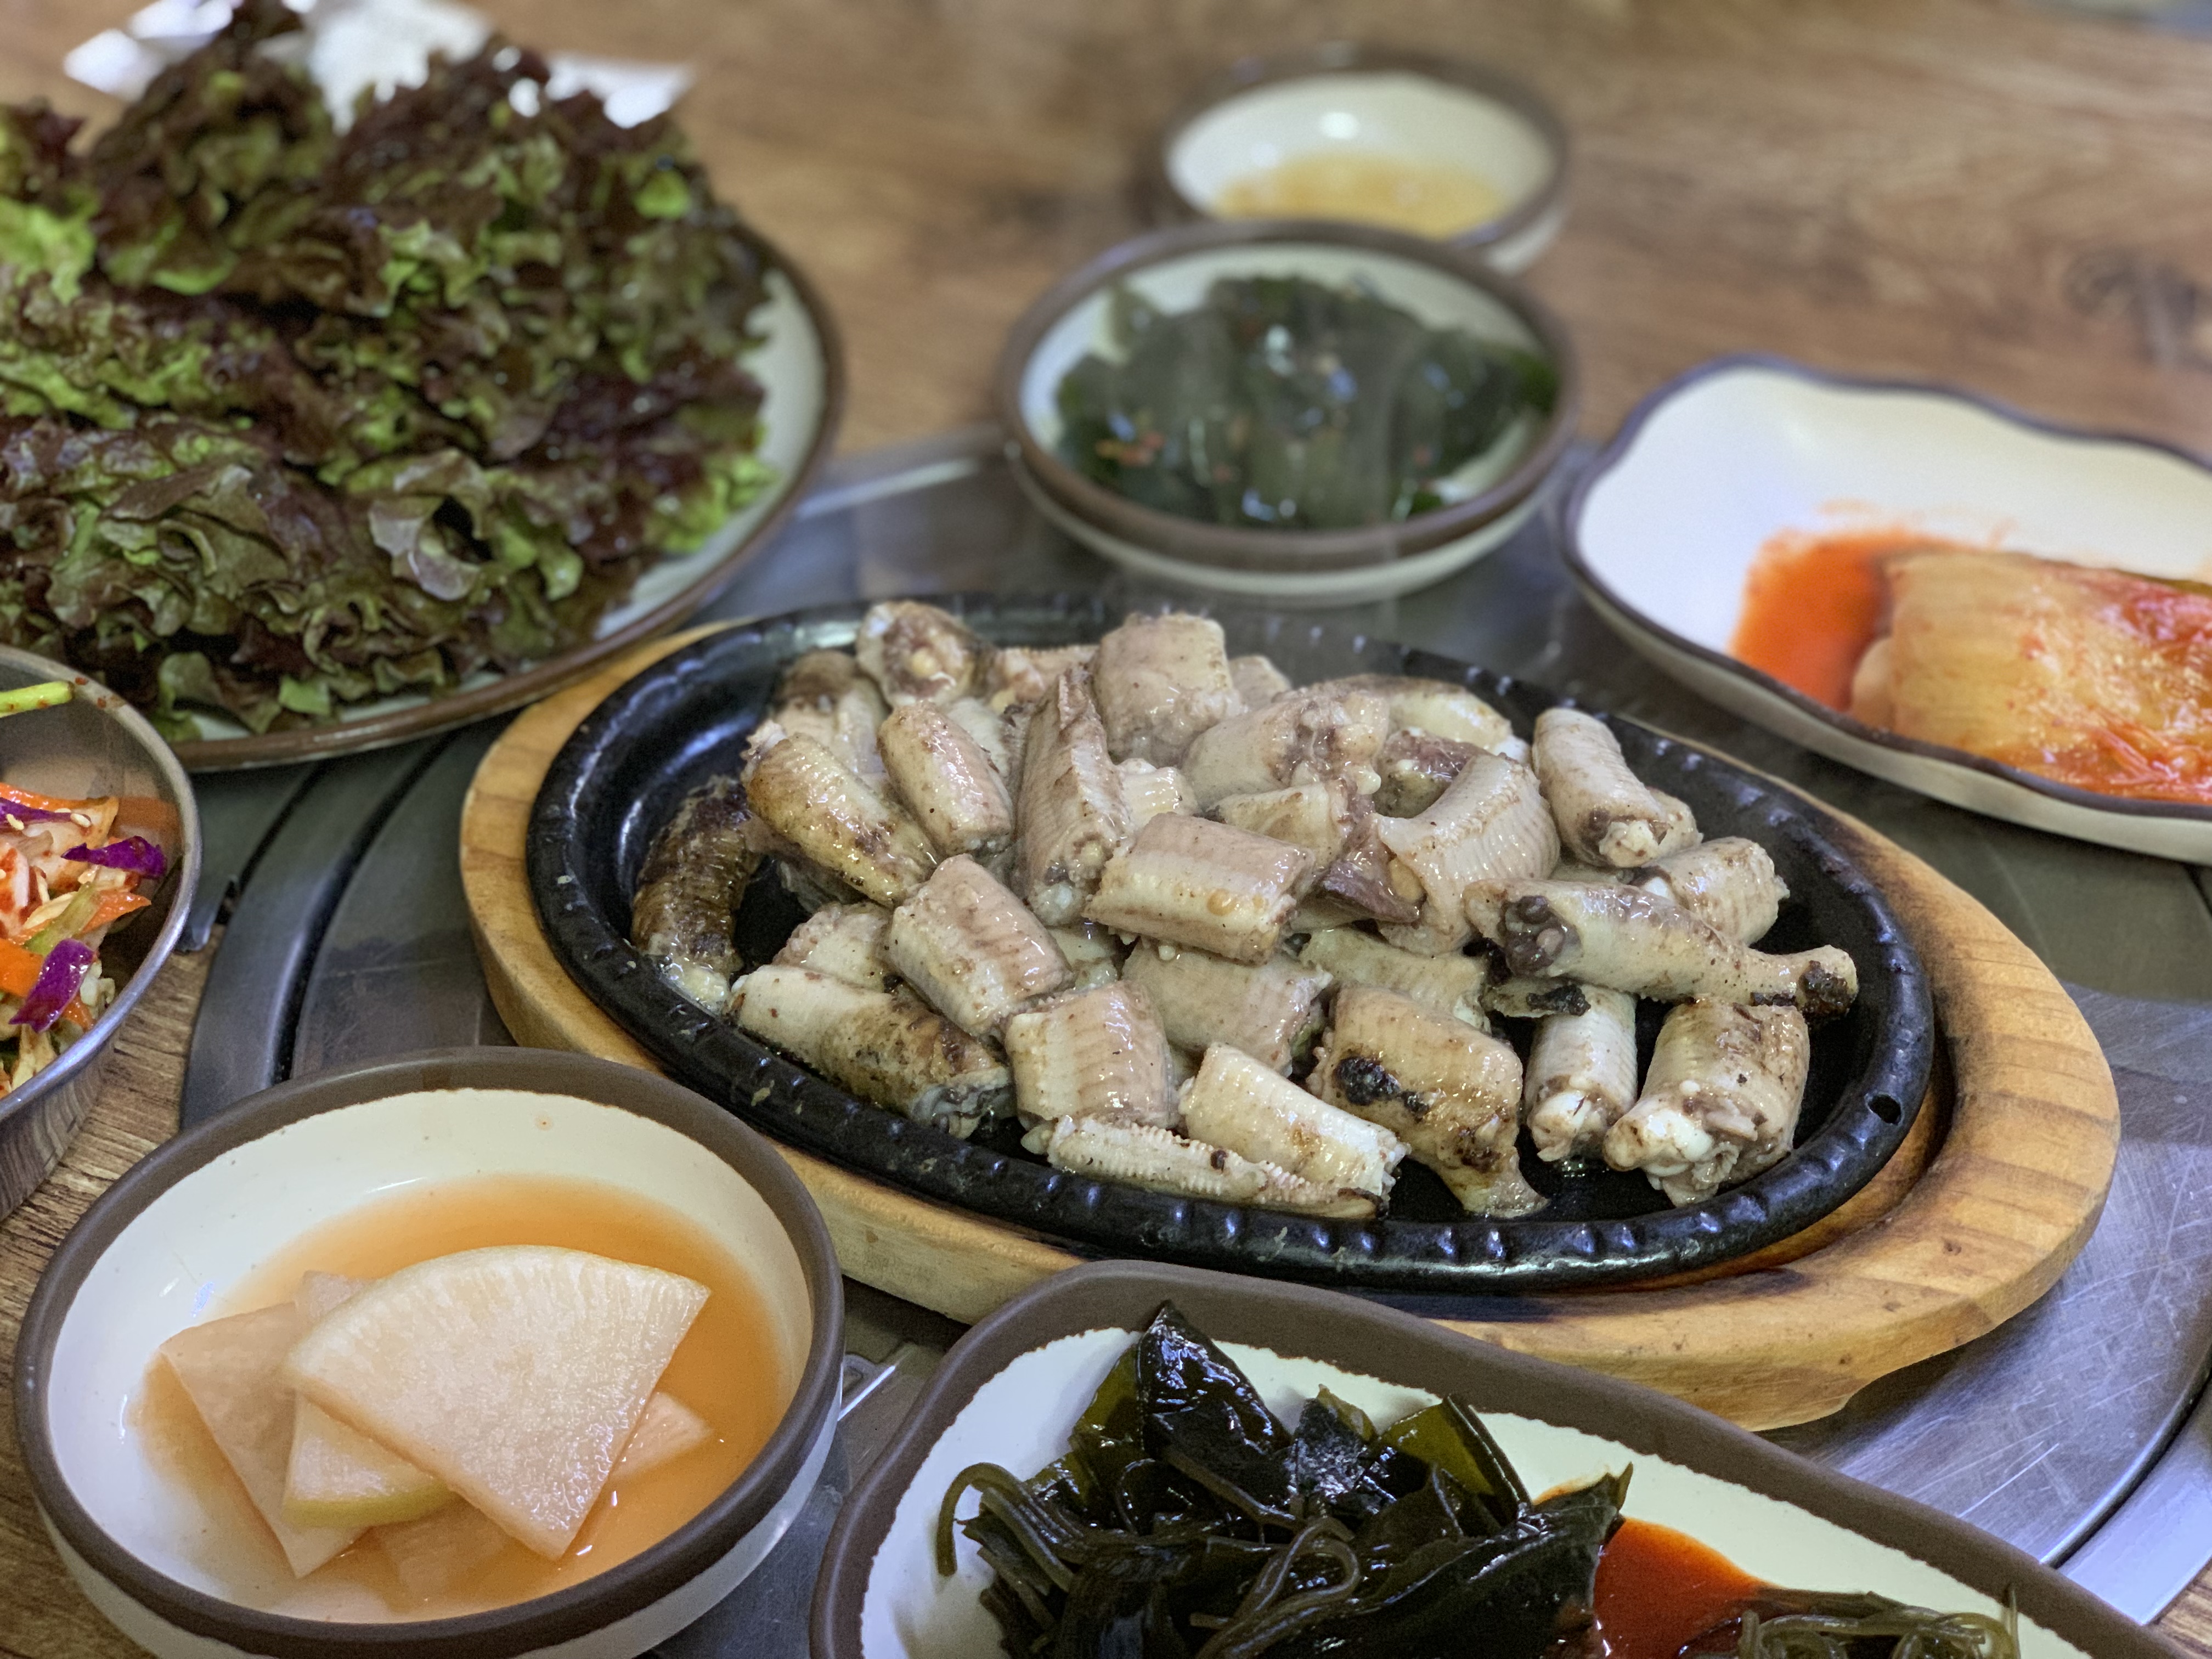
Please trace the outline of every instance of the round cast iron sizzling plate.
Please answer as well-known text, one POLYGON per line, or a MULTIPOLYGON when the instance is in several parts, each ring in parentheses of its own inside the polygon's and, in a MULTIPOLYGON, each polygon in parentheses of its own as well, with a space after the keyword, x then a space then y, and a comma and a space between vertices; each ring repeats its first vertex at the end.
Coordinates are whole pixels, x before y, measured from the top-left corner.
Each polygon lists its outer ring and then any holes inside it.
MULTIPOLYGON (((1596 1286, 1705 1267, 1786 1238, 1835 1209, 1881 1168, 1909 1129, 1928 1082, 1935 1035, 1931 1001, 1920 963, 1881 895, 1831 838, 1827 815, 1720 758, 1625 721, 1610 721, 1638 775, 1690 803, 1707 836, 1747 835, 1767 847, 1793 896, 1762 947, 1780 952, 1828 942, 1847 949, 1859 966, 1862 994, 1850 1015, 1814 1029, 1812 1067, 1795 1154, 1742 1186, 1674 1210, 1639 1176, 1598 1169, 1566 1175, 1522 1149, 1522 1167, 1553 1201, 1534 1218, 1501 1221, 1464 1216, 1431 1171, 1406 1162, 1386 1219, 1327 1220, 1158 1194, 1056 1170, 1020 1151, 1012 1121, 987 1127, 970 1143, 846 1095, 674 991, 627 941, 634 880, 652 838, 690 789, 716 772, 733 773, 783 666, 805 650, 848 646, 865 606, 847 604, 732 627, 670 654, 617 690, 581 724, 552 763, 527 832, 527 875, 545 934, 569 974, 672 1074, 772 1136, 903 1188, 1104 1255, 1135 1255, 1378 1292, 1461 1295, 1596 1286)), ((1509 714, 1523 736, 1555 696, 1447 659, 1285 617, 1215 610, 1234 653, 1266 651, 1297 684, 1354 672, 1407 673, 1463 683, 1509 714)), ((994 642, 1044 645, 1095 641, 1122 617, 1084 597, 937 599, 994 642)), ((750 963, 773 953, 800 915, 773 880, 756 882, 737 919, 738 942, 750 963)), ((1644 1004, 1638 1032, 1647 1061, 1661 1011, 1644 1004)))

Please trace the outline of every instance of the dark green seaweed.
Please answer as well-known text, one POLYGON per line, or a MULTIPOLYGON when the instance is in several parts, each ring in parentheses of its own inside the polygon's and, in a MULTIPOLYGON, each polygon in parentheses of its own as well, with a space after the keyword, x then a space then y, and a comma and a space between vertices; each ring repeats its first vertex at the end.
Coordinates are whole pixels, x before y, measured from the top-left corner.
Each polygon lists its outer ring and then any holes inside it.
POLYGON ((1340 530, 1400 520, 1443 504, 1443 479, 1496 447, 1522 416, 1549 413, 1559 394, 1556 369, 1533 352, 1454 329, 1433 329, 1359 285, 1331 286, 1298 276, 1219 279, 1196 309, 1164 314, 1127 289, 1115 289, 1109 306, 1115 357, 1087 355, 1063 379, 1057 391, 1062 458, 1090 477, 1139 504, 1181 516, 1228 525, 1306 530, 1340 530))

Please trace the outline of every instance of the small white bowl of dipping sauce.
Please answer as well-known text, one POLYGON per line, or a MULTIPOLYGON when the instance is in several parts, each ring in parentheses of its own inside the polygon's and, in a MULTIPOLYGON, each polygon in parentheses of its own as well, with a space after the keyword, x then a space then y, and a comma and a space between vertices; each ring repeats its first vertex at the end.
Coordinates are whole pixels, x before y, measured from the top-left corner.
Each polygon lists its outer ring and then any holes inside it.
POLYGON ((1514 273, 1528 266, 1555 236, 1565 216, 1569 145, 1565 129, 1552 108, 1521 82, 1483 65, 1340 42, 1280 56, 1243 59, 1200 90, 1164 126, 1153 154, 1152 191, 1167 216, 1223 219, 1336 219, 1410 233, 1475 252, 1495 268, 1514 273))

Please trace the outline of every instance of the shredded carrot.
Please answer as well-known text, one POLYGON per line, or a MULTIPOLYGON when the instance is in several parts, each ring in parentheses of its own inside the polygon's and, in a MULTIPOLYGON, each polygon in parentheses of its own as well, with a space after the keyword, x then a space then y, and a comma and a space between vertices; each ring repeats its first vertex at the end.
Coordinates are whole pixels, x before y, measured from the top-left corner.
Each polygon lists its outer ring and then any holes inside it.
POLYGON ((28 995, 34 985, 43 961, 40 956, 11 941, 0 939, 0 990, 20 999, 28 995))
POLYGON ((110 924, 122 917, 148 907, 151 901, 132 891, 118 890, 103 896, 82 932, 88 932, 110 924))
POLYGON ((0 781, 0 799, 40 810, 65 812, 89 811, 100 803, 97 800, 78 800, 49 797, 0 781))

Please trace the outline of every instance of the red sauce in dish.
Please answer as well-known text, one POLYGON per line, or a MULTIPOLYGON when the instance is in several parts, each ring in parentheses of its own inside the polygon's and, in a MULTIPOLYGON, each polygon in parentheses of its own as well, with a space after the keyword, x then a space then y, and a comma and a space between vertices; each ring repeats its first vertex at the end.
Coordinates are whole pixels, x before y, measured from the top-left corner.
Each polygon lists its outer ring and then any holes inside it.
MULTIPOLYGON (((1606 1659, 1674 1659, 1693 1638, 1735 1621, 1739 1606, 1765 1586, 1695 1538, 1651 1522, 1625 1519, 1601 1556, 1594 1588, 1597 1630, 1606 1659)), ((1733 1638, 1718 1645, 1732 1649, 1733 1638)))
POLYGON ((1848 710, 1853 673, 1861 657, 1882 631, 1887 591, 1879 562, 1892 553, 1932 544, 1926 534, 1894 528, 1819 535, 1783 531, 1763 544, 1750 568, 1730 654, 1832 708, 1848 710))

